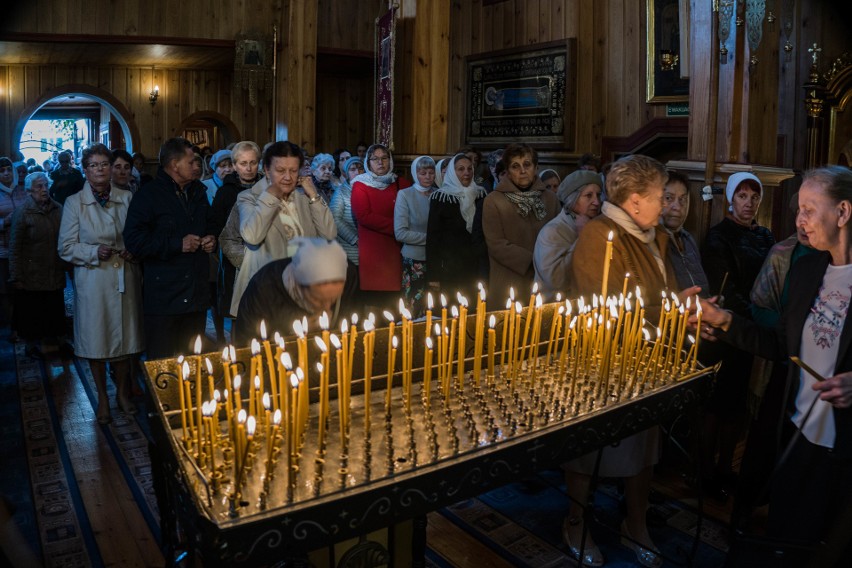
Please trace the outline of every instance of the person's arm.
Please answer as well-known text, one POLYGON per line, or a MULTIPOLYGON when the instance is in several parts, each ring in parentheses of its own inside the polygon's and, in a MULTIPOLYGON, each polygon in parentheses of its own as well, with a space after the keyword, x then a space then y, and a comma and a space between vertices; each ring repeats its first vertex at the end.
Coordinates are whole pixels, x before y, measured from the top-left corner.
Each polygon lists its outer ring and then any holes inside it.
POLYGON ((329 208, 336 225, 338 240, 352 246, 356 246, 358 238, 357 230, 352 223, 351 219, 347 219, 345 214, 346 208, 345 199, 341 189, 338 189, 332 197, 331 203, 329 208))
MULTIPOLYGON (((366 188, 360 182, 356 182, 352 194, 351 202, 353 213, 359 225, 376 232, 390 236, 394 236, 394 226, 393 217, 385 216, 374 210, 366 188)), ((391 191, 390 187, 383 191, 391 191)))
POLYGON ((518 274, 525 274, 532 264, 534 252, 512 242, 506 237, 503 225, 503 221, 496 200, 506 198, 498 193, 493 193, 485 199, 483 207, 483 231, 489 255, 495 261, 518 274))
POLYGON ((398 193, 394 211, 394 235, 397 241, 411 245, 425 245, 427 241, 427 232, 413 230, 411 227, 411 210, 408 195, 405 191, 398 193))
POLYGON ((221 250, 227 261, 231 263, 235 268, 240 268, 242 264, 245 253, 245 247, 239 232, 239 214, 238 210, 235 206, 231 211, 224 227, 219 237, 221 250))
POLYGON ((548 224, 539 232, 534 251, 534 263, 536 280, 541 282, 544 290, 551 292, 566 292, 569 286, 571 270, 571 260, 575 244, 576 235, 569 236, 569 230, 567 226, 563 228, 564 234, 555 227, 548 224))
POLYGON ((252 192, 242 192, 237 199, 236 209, 238 209, 240 234, 246 244, 257 246, 263 243, 272 224, 279 211, 279 199, 266 190, 255 200, 252 192))
POLYGON ((138 260, 153 259, 167 260, 181 253, 184 249, 184 237, 172 234, 156 223, 155 205, 153 201, 161 193, 150 188, 144 192, 138 192, 130 202, 123 232, 123 236, 126 249, 138 260))
POLYGON ((309 198, 305 193, 306 201, 305 205, 308 209, 311 221, 318 236, 330 240, 337 238, 337 228, 330 210, 328 206, 322 198, 315 193, 315 198, 309 198))
POLYGON ((100 245, 80 242, 79 236, 80 232, 80 205, 79 200, 72 196, 66 201, 66 205, 63 209, 58 240, 58 254, 65 261, 78 266, 95 266, 100 264, 98 253, 100 245))

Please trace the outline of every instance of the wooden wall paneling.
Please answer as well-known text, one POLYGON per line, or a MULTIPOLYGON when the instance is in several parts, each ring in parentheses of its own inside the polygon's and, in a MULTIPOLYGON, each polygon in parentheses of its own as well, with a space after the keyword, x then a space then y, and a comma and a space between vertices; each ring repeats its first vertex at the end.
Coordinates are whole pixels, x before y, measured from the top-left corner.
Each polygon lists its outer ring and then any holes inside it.
MULTIPOLYGON (((482 52, 482 44, 484 32, 482 28, 482 11, 481 0, 473 0, 470 2, 461 1, 462 14, 467 20, 466 28, 469 24, 470 36, 470 49, 468 53, 477 53, 482 52)), ((451 50, 453 44, 451 38, 451 50)), ((451 25, 453 23, 451 17, 451 25)))
MULTIPOLYGON (((496 21, 496 11, 498 4, 492 4, 485 6, 479 4, 479 19, 482 29, 482 34, 480 42, 480 52, 487 52, 496 49, 494 46, 495 37, 497 34, 495 25, 496 21)), ((499 26, 502 30, 502 19, 499 26)))
POLYGON ((612 4, 612 0, 604 2, 595 2, 593 12, 593 24, 591 29, 594 34, 592 39, 593 43, 591 64, 593 68, 591 91, 592 95, 591 106, 593 120, 591 132, 591 148, 595 149, 600 147, 603 136, 603 131, 606 124, 606 104, 610 83, 608 75, 608 56, 611 51, 604 35, 608 25, 608 17, 612 4))
POLYGON ((718 39, 711 37, 711 22, 715 15, 712 11, 710 0, 690 0, 691 25, 689 30, 691 51, 689 64, 691 73, 689 90, 690 110, 690 125, 688 139, 688 156, 689 160, 704 161, 707 155, 707 139, 709 128, 709 117, 711 60, 718 57, 718 39))
POLYGON ((636 53, 624 35, 624 0, 610 0, 605 26, 601 28, 601 38, 596 44, 603 42, 606 74, 610 80, 605 83, 604 95, 605 99, 605 130, 602 135, 618 132, 626 132, 624 120, 628 105, 626 99, 625 90, 636 91, 635 87, 626 83, 624 76, 625 69, 632 66, 636 53))
POLYGON ((418 0, 416 17, 404 19, 406 34, 401 51, 410 65, 397 65, 394 69, 402 71, 401 75, 408 75, 397 100, 401 100, 402 106, 400 110, 407 109, 397 122, 395 138, 399 138, 400 144, 399 149, 411 154, 430 151, 431 138, 430 134, 431 122, 432 89, 437 86, 432 84, 434 79, 433 66, 439 63, 432 59, 433 55, 431 48, 434 36, 431 29, 432 19, 431 9, 434 5, 427 0, 418 0))
POLYGON ((289 136, 291 141, 307 148, 309 152, 313 152, 315 143, 316 66, 317 32, 316 26, 317 8, 314 2, 307 0, 290 0, 288 44, 288 71, 289 75, 287 116, 290 126, 289 136))
POLYGON ((449 90, 448 82, 440 80, 445 76, 445 70, 449 68, 450 60, 450 0, 429 0, 433 7, 430 11, 430 27, 433 34, 433 39, 430 43, 430 69, 431 85, 430 102, 427 115, 430 120, 428 131, 429 135, 428 152, 435 153, 446 151, 448 126, 447 121, 449 90))
POLYGON ((517 0, 509 0, 509 7, 514 28, 513 39, 513 46, 522 46, 527 44, 526 39, 526 21, 528 20, 527 13, 528 5, 533 2, 537 3, 537 0, 529 0, 525 1, 517 0))
POLYGON ((83 5, 89 2, 76 2, 72 5, 69 5, 65 18, 66 23, 64 33, 71 34, 82 34, 83 5))
MULTIPOLYGON (((625 105, 622 111, 624 122, 622 126, 622 132, 634 132, 653 118, 653 107, 658 105, 649 105, 645 103, 645 90, 647 49, 645 39, 645 12, 643 3, 628 0, 623 3, 623 11, 624 63, 621 74, 623 78, 622 89, 625 105)), ((619 77, 611 72, 610 77, 619 77)))
POLYGON ((563 38, 573 37, 566 32, 566 19, 568 16, 566 12, 566 0, 550 0, 550 14, 545 17, 549 18, 550 36, 552 40, 563 38))
POLYGON ((479 1, 471 3, 462 1, 455 1, 450 18, 450 52, 449 75, 449 96, 447 108, 447 120, 448 124, 446 148, 441 148, 440 152, 452 151, 464 144, 466 130, 467 79, 466 59, 470 54, 480 52, 482 37, 479 32, 481 16, 484 9, 479 1))
POLYGON ((748 142, 746 160, 753 163, 780 165, 776 163, 778 122, 779 90, 778 40, 780 36, 777 30, 771 34, 766 24, 764 38, 756 54, 758 62, 750 72, 751 86, 749 96, 748 142))
POLYGON ((41 91, 39 87, 39 71, 38 67, 30 66, 26 66, 24 73, 24 96, 27 101, 34 100, 40 96, 41 91))
MULTIPOLYGON (((394 87, 393 132, 393 151, 397 153, 412 153, 417 146, 415 137, 419 132, 426 133, 425 129, 418 127, 417 121, 423 119, 423 112, 417 112, 418 104, 420 109, 428 108, 429 87, 423 81, 424 73, 420 70, 424 65, 428 65, 428 45, 422 45, 422 39, 418 32, 418 14, 425 14, 425 4, 418 0, 410 0, 403 3, 397 13, 395 47, 394 87), (418 53, 417 49, 426 49, 418 53)), ((374 101, 372 99, 368 112, 372 118, 375 114, 374 101)), ((370 141, 373 141, 375 128, 371 128, 369 133, 370 141)), ((425 16, 419 18, 422 28, 425 16)), ((371 83, 376 79, 371 72, 371 83)))
POLYGON ((577 0, 578 60, 576 80, 578 96, 577 127, 577 152, 582 153, 595 150, 596 146, 592 144, 591 135, 593 116, 591 102, 594 97, 593 86, 594 82, 593 47, 594 41, 591 31, 594 24, 594 6, 595 0, 577 0))
MULTIPOLYGON (((495 44, 494 49, 507 48, 511 48, 517 46, 517 26, 516 28, 517 17, 515 5, 516 0, 509 0, 509 1, 498 4, 496 14, 502 14, 503 30, 503 40, 501 48, 495 44)), ((499 33, 499 29, 495 33, 499 33)))
POLYGON ((538 12, 537 17, 538 27, 536 37, 534 43, 551 41, 554 37, 552 32, 553 24, 551 17, 551 0, 539 0, 538 12))
POLYGON ((10 127, 15 128, 21 112, 26 105, 25 69, 21 66, 9 66, 9 80, 8 84, 9 98, 8 96, 11 118, 10 127))

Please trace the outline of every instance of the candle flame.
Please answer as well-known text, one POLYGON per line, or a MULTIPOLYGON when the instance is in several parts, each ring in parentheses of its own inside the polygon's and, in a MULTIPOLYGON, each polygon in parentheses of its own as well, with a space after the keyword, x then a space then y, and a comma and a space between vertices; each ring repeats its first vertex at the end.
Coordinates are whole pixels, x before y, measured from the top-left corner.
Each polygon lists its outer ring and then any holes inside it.
POLYGON ((446 308, 447 304, 447 301, 445 296, 442 292, 440 295, 440 300, 442 307, 442 308, 446 308))
POLYGON ((480 288, 479 291, 479 295, 481 303, 486 301, 486 292, 484 288, 480 282, 479 284, 480 288))
POLYGON ((241 386, 242 379, 240 374, 238 374, 234 376, 233 381, 233 387, 235 391, 240 390, 241 386))
POLYGON ((566 315, 571 315, 573 310, 572 307, 570 300, 566 300, 565 305, 566 315))
POLYGON ((561 292, 557 292, 555 299, 556 304, 557 303, 561 302, 562 298, 562 296, 561 292))
POLYGON ((376 317, 374 313, 372 312, 371 311, 368 315, 368 319, 373 323, 374 327, 376 322, 376 317))
POLYGON ((695 338, 692 334, 688 334, 687 337, 689 339, 690 343, 695 343, 695 338))
POLYGON ((179 355, 178 359, 177 357, 177 361, 178 365, 181 365, 185 359, 186 358, 182 355, 179 355))
POLYGON ((435 331, 435 335, 439 337, 441 336, 441 328, 439 323, 435 323, 434 327, 435 331))
POLYGON ((388 321, 388 322, 392 323, 396 320, 395 319, 393 315, 390 311, 386 310, 383 311, 383 315, 388 321))
POLYGON ((357 313, 353 313, 351 316, 351 322, 353 326, 356 326, 357 325, 359 321, 359 317, 357 313))
POLYGON ((460 304, 464 304, 463 300, 464 296, 458 291, 456 293, 456 298, 458 303, 460 304))
POLYGON ((625 310, 628 312, 632 311, 631 310, 632 304, 629 298, 625 300, 625 310))
POLYGON ((298 381, 301 382, 304 380, 304 373, 301 367, 297 367, 295 371, 296 376, 298 381))
POLYGON ((267 330, 265 322, 262 318, 259 329, 261 337, 261 339, 265 341, 267 338, 267 330))
POLYGON ((182 371, 183 379, 187 381, 190 374, 190 368, 188 362, 184 361, 182 365, 182 371))
POLYGON ((243 424, 246 422, 247 417, 247 413, 245 409, 240 409, 238 413, 237 418, 238 423, 243 424))
POLYGON ((323 311, 318 320, 320 327, 322 331, 328 330, 329 326, 329 317, 326 311, 323 311))
POLYGON ((644 309, 644 301, 641 297, 637 297, 637 300, 640 308, 643 309, 644 309))
POLYGON ((392 347, 393 349, 397 349, 398 345, 398 340, 396 336, 394 335, 392 338, 392 347))
POLYGON ((229 390, 227 389, 226 388, 223 392, 223 397, 225 401, 228 401, 229 399, 229 390))
POLYGON ((208 414, 208 409, 209 407, 207 402, 206 401, 201 403, 201 412, 204 417, 208 417, 213 412, 209 413, 208 414))
POLYGON ((646 341, 650 341, 651 337, 651 335, 647 328, 642 328, 643 336, 644 340, 646 341))
POLYGON ((515 294, 514 287, 510 287, 510 290, 509 297, 512 302, 514 302, 515 296, 515 294))
POLYGON ((535 305, 536 308, 541 308, 543 304, 543 300, 541 294, 537 294, 536 296, 535 305))
POLYGON ((281 354, 280 359, 282 366, 288 371, 292 371, 292 360, 290 354, 286 352, 281 354))
POLYGON ((319 373, 322 374, 324 369, 324 367, 321 362, 317 362, 316 364, 316 368, 319 373))
POLYGON ((374 331, 375 327, 373 323, 370 319, 366 319, 363 324, 363 327, 365 332, 369 332, 374 331))
POLYGON ((262 401, 263 405, 265 409, 266 410, 270 410, 271 406, 270 399, 270 395, 267 391, 263 394, 262 401))
POLYGON ((222 396, 219 390, 215 389, 213 392, 213 398, 216 403, 220 402, 222 398, 222 396))
POLYGON ((557 312, 559 316, 563 315, 565 311, 565 307, 561 305, 558 308, 557 312))
POLYGON ((410 311, 406 308, 405 307, 402 311, 403 318, 409 320, 409 322, 412 318, 412 315, 410 311))
POLYGON ((251 342, 251 351, 252 355, 256 355, 260 353, 260 344, 257 340, 256 338, 253 338, 251 342))
POLYGON ((303 338, 305 335, 301 320, 295 320, 292 325, 294 332, 299 338, 303 338))
POLYGON ((703 309, 701 303, 697 298, 696 300, 696 312, 697 314, 701 314, 703 311, 703 309))
POLYGON ((402 313, 405 307, 405 306, 404 302, 402 298, 399 298, 398 305, 398 310, 401 314, 402 313))
POLYGON ((229 361, 229 351, 227 347, 226 346, 223 350, 221 357, 223 363, 228 363, 229 361))
POLYGON ((609 307, 610 311, 610 314, 611 318, 616 318, 617 320, 618 315, 618 311, 616 308, 614 303, 611 303, 609 307))
POLYGON ((434 306, 434 302, 433 297, 431 292, 427 293, 427 309, 432 310, 434 306))
POLYGON ((453 305, 451 308, 451 314, 453 318, 455 318, 459 317, 459 311, 457 307, 458 306, 453 305))
POLYGON ((573 329, 575 326, 578 318, 577 316, 573 316, 571 320, 569 325, 569 329, 573 329))
POLYGON ((521 313, 523 308, 520 302, 516 301, 515 304, 515 309, 517 314, 519 314, 521 313))
POLYGON ((275 426, 279 426, 281 422, 282 418, 282 414, 280 409, 276 409, 273 415, 273 423, 275 426))
POLYGON ((494 329, 496 325, 496 318, 494 314, 491 314, 489 318, 489 327, 490 329, 494 329))
POLYGON ((431 350, 433 347, 433 343, 431 337, 427 337, 425 341, 426 347, 427 349, 431 350))
POLYGON ((481 291, 484 290, 484 286, 482 282, 480 281, 478 281, 477 284, 477 289, 481 291))
POLYGON ((609 231, 608 236, 608 242, 612 242, 614 235, 613 231, 609 231))
POLYGON ((211 362, 209 358, 205 358, 205 363, 208 375, 212 375, 213 373, 213 367, 211 362))
POLYGON ((689 310, 691 306, 691 297, 687 297, 686 300, 685 305, 687 310, 689 310))
POLYGON ((344 318, 341 324, 341 334, 344 334, 348 332, 348 321, 344 318))
POLYGON ((334 348, 338 350, 342 348, 342 345, 339 339, 336 334, 331 334, 330 337, 330 341, 334 348))
POLYGON ((539 289, 539 284, 536 280, 536 282, 534 282, 532 289, 532 294, 533 296, 537 294, 539 289))
POLYGON ((511 309, 512 305, 512 301, 511 299, 507 299, 506 304, 506 308, 507 310, 511 309))
POLYGON ((229 348, 229 360, 232 362, 236 362, 236 351, 233 345, 229 345, 228 350, 229 348))
POLYGON ((661 328, 659 327, 656 328, 657 334, 657 339, 659 339, 662 333, 661 328))
POLYGON ((277 332, 276 331, 275 339, 276 345, 282 349, 282 350, 285 349, 285 342, 282 336, 277 332))
POLYGON ((253 437, 255 433, 256 427, 256 420, 254 416, 248 416, 246 424, 247 436, 249 439, 253 437))
POLYGON ((260 379, 259 375, 255 375, 254 380, 254 386, 255 390, 259 390, 260 388, 260 379))
POLYGON ((290 381, 291 385, 294 389, 298 387, 300 382, 298 377, 295 373, 291 373, 290 377, 290 381))
POLYGON ((202 347, 201 337, 199 334, 196 338, 194 345, 194 353, 197 355, 201 353, 202 347))

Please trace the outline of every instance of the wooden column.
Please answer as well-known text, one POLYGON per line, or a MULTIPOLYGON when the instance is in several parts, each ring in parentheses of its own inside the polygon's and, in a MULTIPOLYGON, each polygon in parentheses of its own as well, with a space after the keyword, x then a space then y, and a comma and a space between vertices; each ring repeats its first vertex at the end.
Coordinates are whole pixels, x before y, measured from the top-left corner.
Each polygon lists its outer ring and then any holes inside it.
POLYGON ((276 140, 285 138, 305 148, 311 153, 316 152, 316 65, 317 43, 317 2, 310 0, 290 0, 286 26, 282 25, 282 29, 286 30, 283 53, 278 73, 278 112, 280 116, 276 118, 276 140))

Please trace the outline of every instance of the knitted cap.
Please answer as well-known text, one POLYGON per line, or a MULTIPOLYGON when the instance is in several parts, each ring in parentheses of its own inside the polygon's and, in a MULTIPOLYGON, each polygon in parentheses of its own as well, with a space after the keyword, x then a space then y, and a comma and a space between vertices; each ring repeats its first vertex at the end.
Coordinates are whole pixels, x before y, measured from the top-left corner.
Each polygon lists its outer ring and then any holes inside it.
POLYGON ((559 185, 557 191, 557 196, 562 203, 566 202, 571 194, 581 189, 587 185, 592 184, 602 187, 602 182, 600 174, 587 170, 577 170, 566 177, 559 185))

